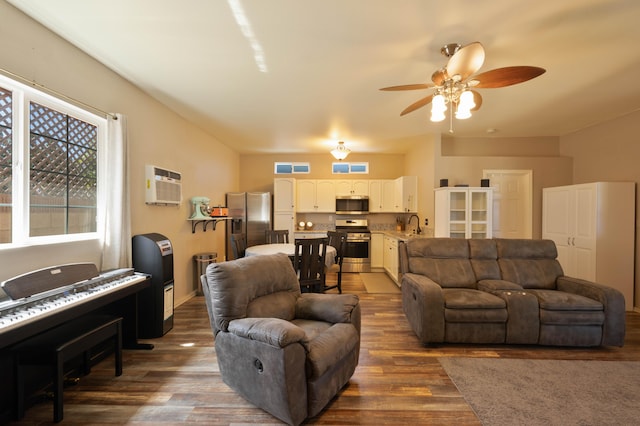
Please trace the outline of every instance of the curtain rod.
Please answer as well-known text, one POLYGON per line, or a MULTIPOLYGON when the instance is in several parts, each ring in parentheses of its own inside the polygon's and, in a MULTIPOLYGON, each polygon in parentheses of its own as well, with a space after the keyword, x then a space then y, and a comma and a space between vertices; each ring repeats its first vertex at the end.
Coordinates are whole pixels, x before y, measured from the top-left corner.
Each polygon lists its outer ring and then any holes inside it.
POLYGON ((0 68, 0 72, 5 75, 12 78, 19 80, 21 83, 32 86, 49 94, 62 99, 83 107, 100 113, 106 117, 109 116, 116 120, 118 119, 116 114, 104 111, 98 108, 81 101, 49 88, 41 84, 34 81, 28 79, 22 76, 7 70, 3 68, 0 68))

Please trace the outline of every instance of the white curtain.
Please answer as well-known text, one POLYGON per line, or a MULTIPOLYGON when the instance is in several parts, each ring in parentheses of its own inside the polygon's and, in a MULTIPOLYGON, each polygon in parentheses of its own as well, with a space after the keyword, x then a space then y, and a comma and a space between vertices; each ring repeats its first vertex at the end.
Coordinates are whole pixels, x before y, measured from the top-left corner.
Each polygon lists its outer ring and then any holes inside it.
POLYGON ((103 188, 106 193, 106 202, 104 206, 105 212, 102 233, 102 254, 100 270, 105 271, 112 269, 130 267, 132 263, 131 256, 130 192, 129 187, 129 166, 126 116, 120 114, 108 115, 108 131, 106 147, 102 152, 103 164, 102 172, 106 174, 107 179, 102 178, 103 188))

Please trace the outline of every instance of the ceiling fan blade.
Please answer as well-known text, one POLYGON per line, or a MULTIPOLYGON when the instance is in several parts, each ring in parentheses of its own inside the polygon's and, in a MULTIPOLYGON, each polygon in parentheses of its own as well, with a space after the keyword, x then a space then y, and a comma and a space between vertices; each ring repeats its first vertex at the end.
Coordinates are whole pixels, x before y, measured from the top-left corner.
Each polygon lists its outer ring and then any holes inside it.
POLYGON ((471 107, 471 111, 477 111, 482 105, 482 101, 483 101, 482 97, 480 93, 474 90, 470 90, 473 95, 473 97, 475 105, 472 109, 471 107))
POLYGON ((441 68, 443 69, 436 70, 432 75, 432 79, 433 83, 437 86, 441 86, 444 84, 445 80, 449 78, 449 77, 445 68, 441 68))
POLYGON ((427 84, 408 84, 410 85, 406 85, 392 86, 379 89, 379 90, 384 91, 395 91, 410 90, 414 90, 427 89, 433 87, 433 85, 427 84))
POLYGON ((484 62, 485 56, 484 48, 480 42, 474 42, 462 47, 450 58, 446 67, 446 70, 449 76, 454 77, 455 75, 459 75, 462 81, 479 70, 482 66, 484 62))
POLYGON ((433 95, 433 94, 421 99, 414 103, 410 105, 402 111, 400 115, 402 116, 414 111, 428 104, 432 101, 433 95))
POLYGON ((487 71, 478 75, 474 76, 474 80, 480 81, 474 88, 499 88, 521 83, 537 77, 546 72, 546 70, 542 68, 530 66, 511 66, 487 71))

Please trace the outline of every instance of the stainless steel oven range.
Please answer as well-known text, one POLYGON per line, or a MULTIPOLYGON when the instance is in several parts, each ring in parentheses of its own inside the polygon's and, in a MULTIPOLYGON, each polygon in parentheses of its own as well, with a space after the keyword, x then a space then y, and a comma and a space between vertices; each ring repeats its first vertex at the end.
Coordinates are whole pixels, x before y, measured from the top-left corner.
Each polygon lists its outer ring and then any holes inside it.
POLYGON ((347 232, 347 238, 343 262, 343 272, 370 272, 371 268, 370 246, 371 238, 371 234, 368 228, 368 219, 336 219, 335 225, 337 231, 347 232))

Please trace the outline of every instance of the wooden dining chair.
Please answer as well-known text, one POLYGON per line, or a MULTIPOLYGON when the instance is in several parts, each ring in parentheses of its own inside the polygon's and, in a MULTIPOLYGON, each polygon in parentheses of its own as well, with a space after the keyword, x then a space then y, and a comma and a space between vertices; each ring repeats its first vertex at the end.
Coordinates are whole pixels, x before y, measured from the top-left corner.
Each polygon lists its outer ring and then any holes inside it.
POLYGON ((289 243, 289 230, 265 230, 265 238, 267 244, 282 243, 289 243))
POLYGON ((247 245, 246 239, 246 235, 243 233, 235 233, 230 235, 231 245, 234 257, 234 259, 245 257, 245 253, 247 245))
POLYGON ((325 269, 326 265, 325 261, 327 248, 329 241, 328 237, 322 238, 295 239, 294 268, 298 274, 300 286, 302 292, 308 292, 319 293, 323 292, 325 284, 325 269))
POLYGON ((337 284, 330 286, 324 286, 324 291, 325 291, 337 288, 340 294, 342 293, 341 285, 342 273, 342 267, 345 247, 346 243, 347 233, 338 231, 328 231, 327 234, 330 246, 334 247, 336 251, 335 261, 328 271, 337 273, 337 284))

